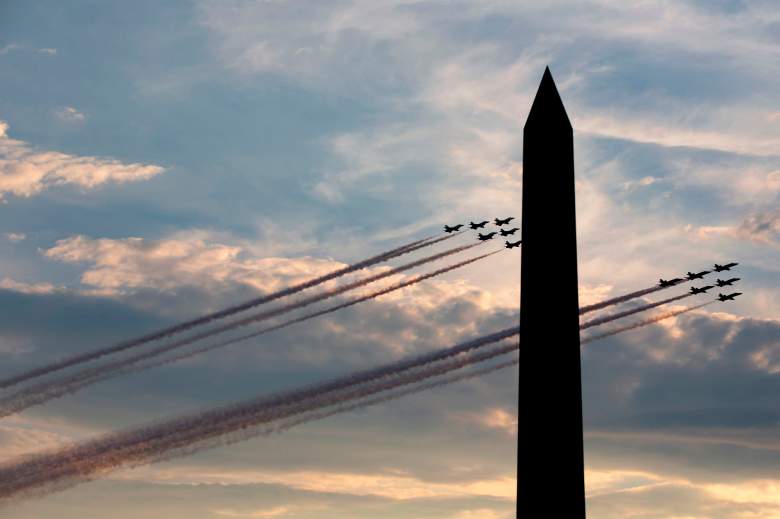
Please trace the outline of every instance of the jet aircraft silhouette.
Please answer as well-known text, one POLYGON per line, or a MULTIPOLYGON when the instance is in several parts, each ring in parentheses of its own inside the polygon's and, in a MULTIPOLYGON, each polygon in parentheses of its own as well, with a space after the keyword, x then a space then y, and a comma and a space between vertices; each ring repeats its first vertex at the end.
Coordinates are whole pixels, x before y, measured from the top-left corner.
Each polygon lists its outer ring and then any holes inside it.
POLYGON ((731 285, 735 282, 741 279, 742 278, 729 278, 731 279, 724 280, 718 279, 716 280, 716 284, 718 287, 722 287, 731 285))
POLYGON ((687 272, 687 280, 702 279, 707 274, 711 272, 709 271, 702 271, 697 273, 687 272))
POLYGON ((665 280, 662 278, 660 279, 659 280, 659 286, 663 288, 673 286, 683 281, 683 279, 681 278, 674 278, 669 280, 665 280))
POLYGON ((521 245, 522 240, 520 240, 516 242, 512 242, 506 241, 505 244, 506 248, 509 249, 516 247, 519 247, 520 243, 521 245))
POLYGON ((718 300, 721 301, 729 301, 729 300, 733 301, 737 296, 743 294, 739 292, 735 292, 737 293, 727 294, 729 295, 719 294, 718 296, 718 300))
POLYGON ((485 241, 489 240, 493 238, 493 236, 497 234, 496 232, 492 232, 485 234, 479 233, 477 238, 481 241, 485 241))
POLYGON ((505 237, 513 234, 520 228, 514 228, 506 230, 502 229, 500 231, 500 235, 505 237))
POLYGON ((737 261, 736 262, 728 263, 724 265, 720 265, 716 264, 714 266, 714 271, 717 272, 727 271, 731 269, 733 267, 738 265, 737 261))
POLYGON ((692 294, 696 294, 705 293, 710 289, 715 287, 713 286, 705 286, 700 288, 692 287, 690 289, 690 293, 692 294))
POLYGON ((464 225, 462 224, 455 225, 453 226, 449 226, 445 224, 444 229, 445 232, 450 233, 457 231, 464 225))
POLYGON ((484 228, 488 221, 484 221, 480 223, 478 223, 470 222, 470 228, 473 229, 477 229, 484 228))
POLYGON ((514 217, 508 217, 508 218, 501 220, 503 219, 495 218, 494 221, 495 225, 500 226, 507 224, 509 224, 510 221, 514 219, 514 217))

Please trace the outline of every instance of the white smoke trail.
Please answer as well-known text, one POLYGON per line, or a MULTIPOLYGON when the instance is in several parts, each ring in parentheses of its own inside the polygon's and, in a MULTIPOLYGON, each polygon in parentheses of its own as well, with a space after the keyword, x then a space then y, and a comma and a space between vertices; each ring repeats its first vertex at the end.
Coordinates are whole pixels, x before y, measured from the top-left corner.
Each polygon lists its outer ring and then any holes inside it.
POLYGON ((579 325, 581 330, 602 324, 630 315, 641 312, 666 304, 689 297, 694 294, 688 293, 656 302, 647 304, 639 307, 614 314, 612 314, 585 322, 579 325))
MULTIPOLYGON (((128 368, 143 361, 238 327, 269 319, 281 314, 304 307, 401 272, 481 245, 477 243, 458 247, 388 270, 281 307, 247 317, 153 349, 139 354, 82 370, 72 374, 24 388, 0 399, 0 417, 7 416, 31 407, 74 392, 82 388, 123 373, 131 373, 152 367, 161 363, 150 363, 138 368, 134 367, 128 368)), ((494 253, 489 253, 439 270, 414 281, 401 283, 397 286, 378 292, 375 297, 476 261, 494 253)), ((259 334, 255 333, 227 341, 223 345, 231 344, 259 334)), ((176 359, 185 358, 192 355, 187 354, 176 359)), ((337 309, 350 305, 338 305, 337 309)), ((357 302, 368 299, 360 297, 357 302)), ((314 316, 329 312, 318 312, 314 316)))
POLYGON ((716 302, 718 300, 713 300, 697 305, 678 310, 669 311, 644 320, 638 321, 632 324, 617 328, 604 333, 590 336, 581 340, 581 344, 583 344, 598 340, 641 327, 658 322, 662 320, 690 312, 716 302))
POLYGON ((0 388, 4 388, 85 362, 97 359, 103 356, 116 353, 182 332, 197 326, 232 315, 277 299, 288 296, 342 276, 417 250, 452 238, 466 231, 463 231, 434 239, 430 237, 412 242, 327 274, 252 300, 144 335, 106 347, 79 354, 0 380, 0 388))
MULTIPOLYGON (((174 420, 105 436, 99 439, 37 455, 21 461, 0 465, 0 500, 9 500, 47 493, 90 479, 123 466, 132 466, 170 457, 173 451, 182 456, 191 452, 193 447, 210 448, 220 444, 218 439, 236 431, 336 405, 414 383, 517 350, 518 345, 514 343, 492 349, 454 357, 447 355, 434 362, 422 363, 405 361, 366 372, 359 376, 345 377, 354 381, 340 387, 332 387, 343 383, 343 379, 319 386, 316 391, 306 390, 293 392, 223 407, 174 420), (381 371, 384 375, 366 379, 365 374, 381 371), (406 367, 398 369, 404 363, 406 367)), ((439 355, 451 348, 434 353, 439 355)))

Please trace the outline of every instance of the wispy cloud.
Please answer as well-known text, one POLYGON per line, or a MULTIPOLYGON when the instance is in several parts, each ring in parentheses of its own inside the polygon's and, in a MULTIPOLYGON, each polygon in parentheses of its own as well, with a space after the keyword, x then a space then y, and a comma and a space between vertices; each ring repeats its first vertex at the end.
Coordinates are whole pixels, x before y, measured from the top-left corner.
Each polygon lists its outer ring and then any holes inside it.
POLYGON ((63 121, 70 122, 82 122, 86 120, 87 116, 85 113, 81 112, 75 108, 71 106, 66 106, 56 110, 55 113, 56 117, 63 121))
POLYGON ((6 233, 5 236, 7 240, 13 243, 16 243, 25 240, 27 236, 26 235, 25 233, 6 233))
POLYGON ((79 156, 53 151, 38 151, 28 143, 8 137, 8 124, 0 120, 0 201, 9 194, 21 197, 30 197, 55 186, 66 185, 73 185, 86 189, 93 189, 108 183, 124 183, 146 180, 163 173, 164 167, 135 163, 126 164, 114 159, 89 156, 79 156))
POLYGON ((14 43, 10 43, 0 47, 0 55, 4 55, 7 54, 12 51, 22 48, 22 46, 18 44, 14 43))
POLYGON ((4 278, 0 280, 0 289, 10 290, 30 294, 50 294, 59 289, 56 286, 50 283, 29 283, 21 282, 8 278, 4 278))

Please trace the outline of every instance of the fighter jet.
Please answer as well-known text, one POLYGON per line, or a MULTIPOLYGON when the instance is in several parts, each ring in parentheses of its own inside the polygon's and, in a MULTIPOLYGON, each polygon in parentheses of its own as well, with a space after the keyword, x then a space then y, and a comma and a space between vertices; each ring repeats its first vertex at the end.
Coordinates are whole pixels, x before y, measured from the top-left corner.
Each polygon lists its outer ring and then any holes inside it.
POLYGON ((669 280, 665 280, 661 278, 659 281, 659 286, 663 288, 673 286, 683 281, 683 279, 681 278, 674 278, 669 280))
POLYGON ((702 271, 697 273, 687 272, 687 280, 702 279, 707 274, 711 272, 709 271, 702 271))
POLYGON ((457 231, 464 225, 462 224, 455 225, 453 226, 449 226, 445 224, 444 229, 445 232, 450 233, 457 231))
POLYGON ((506 248, 509 249, 517 247, 521 244, 522 240, 520 240, 516 242, 512 242, 506 241, 505 243, 506 248))
POLYGON ((705 293, 710 289, 715 287, 713 286, 705 286, 700 288, 692 287, 690 289, 690 293, 692 294, 696 294, 705 293))
POLYGON ((720 265, 716 264, 714 266, 714 271, 717 272, 727 271, 731 269, 733 267, 738 265, 737 261, 736 262, 728 263, 724 265, 720 265))
POLYGON ((742 278, 729 278, 731 279, 724 280, 718 279, 716 280, 716 284, 718 287, 722 287, 731 285, 735 282, 741 279, 742 278))
POLYGON ((508 217, 508 218, 501 220, 503 219, 495 218, 494 221, 495 225, 500 226, 507 224, 509 224, 510 221, 514 219, 514 217, 508 217))
POLYGON ((479 233, 478 236, 479 241, 485 241, 489 240, 493 238, 493 236, 497 234, 496 232, 492 232, 485 234, 479 233))
POLYGON ((514 228, 507 230, 501 229, 500 231, 500 235, 505 237, 513 234, 520 229, 515 227, 516 228, 514 228))
POLYGON ((727 294, 729 295, 719 294, 718 296, 718 300, 723 302, 724 301, 734 300, 737 296, 743 294, 739 292, 735 292, 737 293, 727 294))
POLYGON ((477 229, 484 228, 488 221, 484 221, 480 223, 478 223, 470 222, 470 228, 473 229, 477 229))

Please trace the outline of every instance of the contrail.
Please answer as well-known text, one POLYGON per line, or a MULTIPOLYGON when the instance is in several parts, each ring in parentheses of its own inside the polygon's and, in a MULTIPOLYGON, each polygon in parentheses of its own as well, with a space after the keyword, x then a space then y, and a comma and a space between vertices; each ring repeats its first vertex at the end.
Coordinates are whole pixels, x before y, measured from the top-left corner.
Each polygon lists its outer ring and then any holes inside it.
POLYGON ((690 312, 716 302, 718 300, 713 300, 697 305, 678 310, 669 311, 641 321, 638 321, 632 324, 617 328, 604 333, 590 336, 580 341, 582 344, 598 340, 618 334, 627 331, 658 322, 662 320, 690 312))
POLYGON ((682 279, 682 280, 672 285, 666 286, 660 286, 658 285, 632 292, 596 303, 586 306, 580 307, 579 312, 580 315, 621 303, 665 289, 678 286, 691 281, 690 279, 682 279))
MULTIPOLYGON (((77 459, 81 453, 86 453, 88 448, 94 452, 95 445, 108 445, 109 440, 113 441, 119 438, 133 438, 143 433, 147 437, 154 436, 148 431, 156 431, 160 434, 174 430, 190 430, 197 424, 222 423, 232 416, 239 416, 293 403, 300 400, 317 397, 334 391, 343 390, 356 385, 365 384, 465 353, 519 334, 519 327, 513 327, 468 341, 456 345, 378 367, 339 377, 323 383, 308 385, 298 389, 258 398, 183 417, 159 424, 153 424, 145 428, 107 436, 90 443, 77 452, 72 450, 68 451, 77 459)), ((0 491, 4 481, 9 481, 0 469, 0 491)), ((42 463, 49 459, 42 455, 34 458, 42 463)), ((29 463, 24 466, 30 467, 29 463)))
MULTIPOLYGON (((251 436, 267 435, 283 432, 296 426, 336 415, 398 399, 405 396, 445 386, 456 382, 470 379, 485 375, 499 370, 518 365, 518 358, 478 369, 473 369, 468 372, 447 376, 443 376, 433 381, 421 383, 409 388, 392 391, 373 398, 365 399, 352 403, 343 403, 332 408, 320 411, 314 411, 293 419, 273 424, 258 434, 254 434, 251 436)), ((237 440, 249 439, 252 436, 237 440)), ((228 444, 224 440, 222 445, 228 444)))
POLYGON ((654 286, 652 287, 636 291, 620 296, 586 306, 580 307, 579 312, 580 315, 631 300, 667 288, 667 287, 654 286))
MULTIPOLYGON (((453 248, 406 264, 309 297, 299 301, 228 323, 136 355, 88 368, 55 380, 43 382, 20 390, 0 399, 0 417, 7 416, 66 394, 74 392, 80 388, 110 377, 104 375, 121 370, 128 365, 136 363, 230 330, 256 322, 263 321, 290 311, 299 309, 376 281, 442 258, 482 245, 482 242, 453 248)), ((478 260, 486 255, 458 264, 453 269, 478 260)), ((227 341, 229 344, 244 339, 240 338, 227 341)), ((452 269, 444 268, 437 275, 452 269)), ((383 294, 393 290, 387 290, 383 294)))
POLYGON ((171 459, 207 449, 224 446, 243 441, 259 436, 268 436, 272 434, 281 433, 294 427, 340 414, 398 399, 405 396, 445 386, 457 382, 485 375, 499 370, 518 365, 518 359, 515 359, 448 376, 441 376, 430 382, 425 382, 395 390, 390 390, 375 397, 351 400, 329 407, 324 407, 319 410, 307 412, 287 420, 278 420, 262 428, 242 429, 238 431, 193 444, 185 448, 174 449, 165 454, 154 459, 155 462, 171 459))
MULTIPOLYGON (((414 383, 517 350, 518 344, 512 343, 488 350, 475 352, 447 360, 449 355, 436 364, 409 362, 397 363, 300 390, 231 405, 169 421, 112 434, 90 441, 34 456, 0 466, 0 500, 9 500, 38 495, 70 486, 124 466, 143 464, 167 457, 176 450, 182 455, 191 452, 190 446, 240 430, 346 402, 356 398, 364 398, 388 390, 414 383), (372 375, 378 372, 384 372, 380 378, 372 375), (398 369, 402 364, 408 364, 404 369, 398 369)), ((201 448, 209 448, 218 444, 201 443, 201 448)), ((434 353, 451 352, 453 347, 434 353)))
POLYGON ((647 304, 636 308, 594 319, 580 324, 580 329, 585 329, 618 319, 630 315, 637 313, 663 305, 689 297, 694 294, 689 293, 684 294, 656 302, 647 304))
POLYGON ((466 231, 456 233, 434 239, 430 237, 414 241, 359 262, 337 270, 330 273, 280 290, 213 313, 208 314, 132 339, 107 347, 94 350, 66 358, 47 365, 29 370, 5 379, 0 380, 0 388, 10 387, 24 381, 70 367, 83 362, 89 361, 179 333, 214 320, 229 316, 268 302, 296 293, 353 272, 455 237, 466 231))
MULTIPOLYGON (((376 393, 411 383, 518 349, 519 344, 515 343, 485 351, 476 351, 485 346, 519 334, 519 327, 512 327, 485 336, 412 358, 299 389, 239 403, 128 431, 112 434, 83 444, 36 456, 0 467, 0 499, 9 499, 54 490, 89 479, 122 466, 147 463, 157 458, 165 458, 177 452, 184 455, 200 444, 205 448, 219 443, 219 437, 258 425, 344 403, 351 399, 368 397, 376 393)), ((585 323, 580 328, 586 328, 681 299, 691 294, 685 294, 585 323)))
MULTIPOLYGON (((260 330, 215 344, 209 345, 174 356, 143 363, 141 361, 154 358, 172 350, 188 345, 192 340, 187 339, 146 351, 136 355, 77 372, 71 375, 23 389, 0 399, 0 417, 10 415, 61 396, 74 393, 80 389, 114 377, 137 372, 178 361, 209 351, 233 344, 304 321, 337 311, 409 286, 467 265, 488 257, 504 250, 504 249, 477 256, 395 284, 367 295, 260 330)), ((305 301, 294 304, 299 305, 305 301)))

